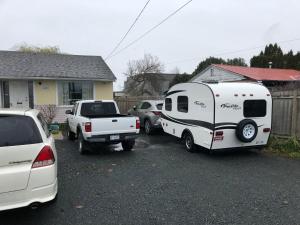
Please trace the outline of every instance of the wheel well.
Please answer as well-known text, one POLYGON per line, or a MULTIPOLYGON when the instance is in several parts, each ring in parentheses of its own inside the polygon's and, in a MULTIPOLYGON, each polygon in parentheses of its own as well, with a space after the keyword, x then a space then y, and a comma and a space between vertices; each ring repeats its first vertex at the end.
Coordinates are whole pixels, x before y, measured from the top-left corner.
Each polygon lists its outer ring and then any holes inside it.
POLYGON ((190 130, 189 129, 185 129, 182 133, 181 138, 182 140, 184 138, 185 134, 190 133, 188 134, 192 134, 190 130))

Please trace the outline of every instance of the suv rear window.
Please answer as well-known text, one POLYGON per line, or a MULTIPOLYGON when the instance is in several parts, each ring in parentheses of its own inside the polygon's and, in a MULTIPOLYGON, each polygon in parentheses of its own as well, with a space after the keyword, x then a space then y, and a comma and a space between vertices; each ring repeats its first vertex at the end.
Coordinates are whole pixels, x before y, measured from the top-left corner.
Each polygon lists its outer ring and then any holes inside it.
POLYGON ((39 131, 33 119, 27 116, 7 115, 0 115, 0 125, 1 123, 0 130, 0 147, 9 146, 25 145, 41 143, 42 139, 39 131))
POLYGON ((160 103, 156 105, 156 106, 158 110, 162 110, 163 104, 164 103, 160 103))
POLYGON ((265 117, 266 115, 266 109, 267 105, 265 100, 245 100, 244 103, 244 117, 265 117))
POLYGON ((117 111, 114 103, 112 102, 93 102, 91 103, 83 103, 81 107, 81 116, 90 117, 95 117, 108 116, 117 114, 117 111))

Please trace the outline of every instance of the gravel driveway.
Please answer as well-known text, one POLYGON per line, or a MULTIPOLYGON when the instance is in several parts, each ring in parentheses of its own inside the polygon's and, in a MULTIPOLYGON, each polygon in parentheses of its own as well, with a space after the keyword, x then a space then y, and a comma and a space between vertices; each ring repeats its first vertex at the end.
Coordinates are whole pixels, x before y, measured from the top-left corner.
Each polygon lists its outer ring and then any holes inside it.
POLYGON ((82 156, 76 151, 76 143, 68 141, 57 141, 57 145, 59 160, 59 196, 57 202, 34 211, 23 209, 9 211, 0 214, 0 225, 21 224, 43 225, 116 224, 227 224, 265 224, 300 225, 300 161, 265 155, 258 152, 238 152, 223 154, 211 155, 201 152, 192 154, 185 151, 183 147, 175 138, 162 134, 151 136, 141 135, 133 152, 124 152, 117 146, 113 149, 107 149, 82 156))

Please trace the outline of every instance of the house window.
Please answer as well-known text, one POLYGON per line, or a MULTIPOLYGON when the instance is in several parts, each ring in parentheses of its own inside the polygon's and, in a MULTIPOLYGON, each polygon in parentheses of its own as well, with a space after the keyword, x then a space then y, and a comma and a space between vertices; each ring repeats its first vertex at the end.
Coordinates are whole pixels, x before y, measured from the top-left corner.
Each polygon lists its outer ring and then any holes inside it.
POLYGON ((170 98, 166 98, 165 101, 165 110, 168 111, 172 111, 172 99, 170 98))
POLYGON ((187 113, 188 111, 188 97, 186 96, 178 96, 177 103, 177 109, 180 113, 181 112, 187 113))
POLYGON ((93 99, 93 83, 89 81, 60 81, 62 82, 58 82, 58 104, 61 105, 73 105, 76 101, 81 100, 88 100, 93 99))

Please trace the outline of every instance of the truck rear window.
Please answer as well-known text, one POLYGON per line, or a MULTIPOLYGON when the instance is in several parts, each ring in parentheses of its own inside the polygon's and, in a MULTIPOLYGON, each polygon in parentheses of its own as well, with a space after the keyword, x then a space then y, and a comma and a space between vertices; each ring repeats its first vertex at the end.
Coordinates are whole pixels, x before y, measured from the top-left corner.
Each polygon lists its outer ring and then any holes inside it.
POLYGON ((0 130, 0 147, 9 146, 25 145, 41 143, 42 139, 39 131, 33 119, 29 117, 25 116, 7 115, 0 115, 0 125, 1 123, 0 130))
POLYGON ((265 117, 266 115, 266 109, 267 105, 265 100, 245 100, 244 103, 244 117, 265 117))
POLYGON ((118 114, 114 103, 112 102, 92 102, 90 103, 83 103, 81 107, 81 116, 89 117, 93 117, 106 116, 118 114))

